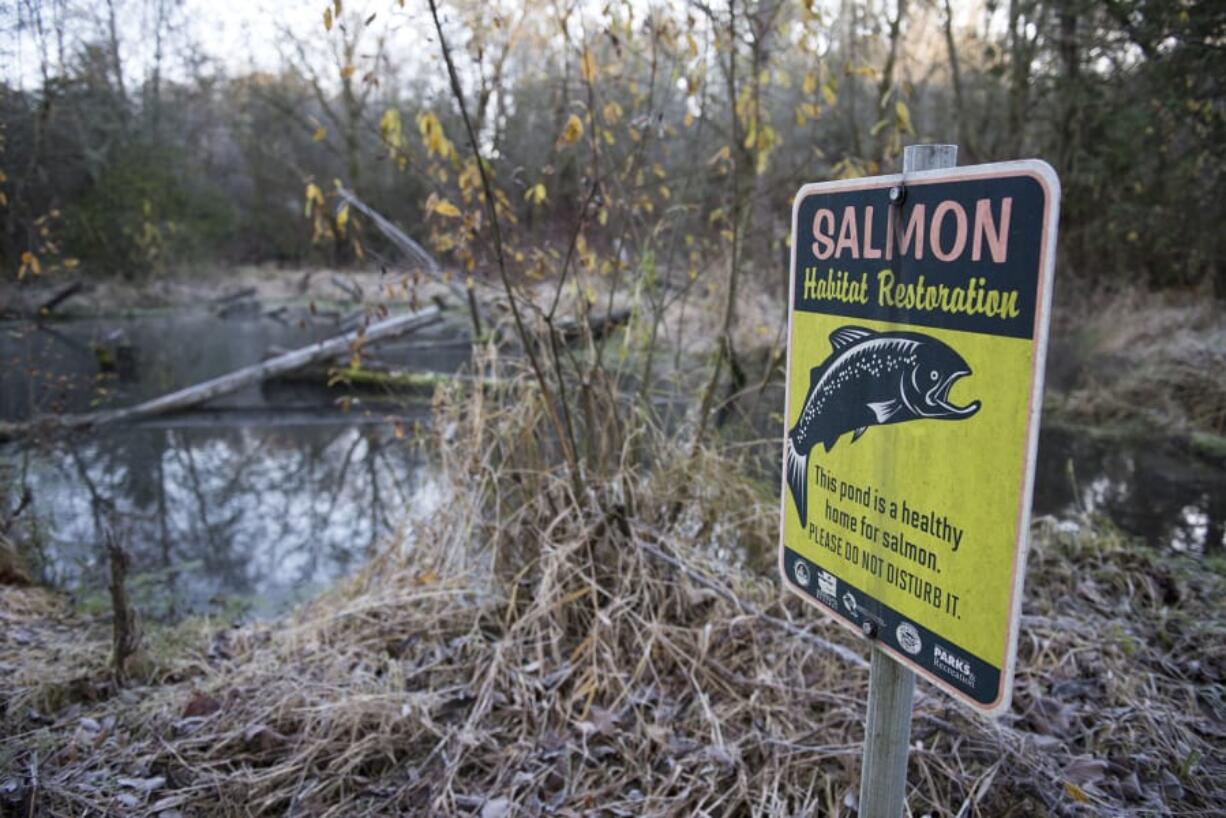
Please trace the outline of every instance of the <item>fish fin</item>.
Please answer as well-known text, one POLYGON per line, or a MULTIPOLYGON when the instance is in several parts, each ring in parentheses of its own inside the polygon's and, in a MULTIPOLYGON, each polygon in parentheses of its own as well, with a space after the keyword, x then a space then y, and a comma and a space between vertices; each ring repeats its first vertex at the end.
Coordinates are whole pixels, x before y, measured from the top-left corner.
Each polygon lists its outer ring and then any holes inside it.
POLYGON ((854 431, 853 437, 851 442, 854 443, 866 432, 867 426, 862 426, 854 431))
POLYGON ((836 351, 840 351, 850 346, 874 335, 872 331, 861 327, 853 326, 845 326, 837 329, 828 337, 832 347, 836 351))
POLYGON ((826 452, 830 452, 836 444, 838 438, 836 436, 822 442, 826 452))
POLYGON ((898 412, 901 407, 901 403, 897 398, 879 402, 871 402, 867 404, 868 408, 872 411, 876 419, 877 423, 885 423, 898 412))
POLYGON ((812 368, 810 372, 810 381, 809 390, 812 391, 820 379, 826 368, 825 362, 812 368))
POLYGON ((807 467, 808 455, 800 453, 797 449, 791 435, 786 435, 785 453, 786 467, 785 471, 786 481, 794 500, 802 527, 807 524, 807 467))

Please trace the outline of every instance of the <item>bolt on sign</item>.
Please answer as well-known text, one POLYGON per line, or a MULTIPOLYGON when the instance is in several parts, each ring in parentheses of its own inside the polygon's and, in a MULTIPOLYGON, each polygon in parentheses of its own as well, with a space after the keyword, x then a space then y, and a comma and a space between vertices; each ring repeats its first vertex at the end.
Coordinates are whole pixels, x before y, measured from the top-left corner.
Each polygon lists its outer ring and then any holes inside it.
POLYGON ((950 693, 985 711, 1007 709, 1012 685, 1042 391, 1060 190, 1056 173, 1042 161, 1022 161, 805 185, 794 199, 780 562, 785 585, 950 693))

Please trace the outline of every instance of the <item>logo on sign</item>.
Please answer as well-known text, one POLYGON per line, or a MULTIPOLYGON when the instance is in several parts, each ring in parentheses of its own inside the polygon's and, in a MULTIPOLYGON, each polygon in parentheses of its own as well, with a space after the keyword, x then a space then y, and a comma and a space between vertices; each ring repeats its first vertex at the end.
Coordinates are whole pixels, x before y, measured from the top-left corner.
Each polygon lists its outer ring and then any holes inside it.
POLYGON ((858 617, 858 605, 855 596, 849 591, 842 596, 842 602, 844 607, 853 618, 858 617))
POLYGON ((920 651, 922 647, 922 640, 915 626, 908 622, 903 622, 897 627, 895 635, 900 646, 910 655, 917 655, 920 651))
POLYGON ((934 645, 933 658, 935 666, 946 674, 967 684, 973 685, 976 680, 969 661, 938 645, 934 645))
POLYGON ((833 598, 837 595, 837 580, 835 576, 825 571, 820 571, 818 577, 819 592, 824 595, 833 598))
POLYGON ((794 575, 797 582, 804 587, 808 587, 811 578, 808 566, 805 562, 798 560, 794 566, 794 575))

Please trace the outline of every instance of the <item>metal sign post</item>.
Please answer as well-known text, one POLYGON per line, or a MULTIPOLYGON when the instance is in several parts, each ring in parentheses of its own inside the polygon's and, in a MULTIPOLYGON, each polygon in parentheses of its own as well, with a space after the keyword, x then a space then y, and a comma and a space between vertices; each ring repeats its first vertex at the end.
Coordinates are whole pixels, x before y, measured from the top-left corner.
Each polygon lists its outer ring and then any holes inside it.
MULTIPOLYGON (((893 660, 875 644, 872 649, 864 751, 861 777, 859 815, 863 818, 898 818, 902 814, 905 798, 915 676, 914 672, 893 660)), ((912 172, 956 166, 957 145, 917 145, 904 148, 903 167, 903 181, 912 172)))
POLYGON ((1052 167, 1036 159, 956 168, 956 145, 920 145, 905 149, 902 174, 803 184, 793 206, 786 398, 781 483, 779 568, 786 588, 865 639, 872 658, 859 812, 863 818, 899 818, 903 814, 915 675, 984 713, 1002 713, 1009 708, 1016 656, 1050 309, 1060 187, 1052 167))

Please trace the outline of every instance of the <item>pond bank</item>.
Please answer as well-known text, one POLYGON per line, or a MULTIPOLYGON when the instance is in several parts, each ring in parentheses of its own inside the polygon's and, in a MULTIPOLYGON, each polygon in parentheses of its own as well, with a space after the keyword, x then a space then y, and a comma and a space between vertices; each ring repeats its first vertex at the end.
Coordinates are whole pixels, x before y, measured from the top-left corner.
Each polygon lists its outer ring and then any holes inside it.
MULTIPOLYGON (((606 814, 687 813, 731 804, 772 815, 838 809, 854 797, 866 673, 744 613, 641 553, 623 552, 612 575, 579 556, 582 541, 548 543, 542 556, 559 586, 525 588, 526 600, 476 585, 464 574, 438 570, 424 553, 406 558, 394 547, 345 587, 279 621, 233 629, 206 619, 149 631, 134 686, 119 691, 108 677, 109 627, 101 618, 82 618, 42 591, 4 589, 0 662, 5 740, 0 756, 7 807, 50 815, 75 814, 83 803, 137 815, 178 808, 188 814, 220 814, 245 804, 257 815, 308 804, 315 814, 368 811, 491 814, 491 803, 587 812, 598 802, 606 814), (594 588, 588 570, 606 576, 594 588)), ((1014 713, 999 726, 980 721, 921 684, 912 757, 912 811, 954 811, 968 799, 980 815, 1060 815, 1085 802, 1110 810, 1226 810, 1220 740, 1226 735, 1224 579, 1183 559, 1140 551, 1085 521, 1038 527, 1031 564, 1014 713)), ((726 571, 715 578, 735 593, 838 644, 849 643, 840 629, 779 602, 770 580, 726 571)), ((673 540, 669 550, 688 564, 702 564, 700 551, 673 540)))
POLYGON ((1226 455, 1226 305, 1204 294, 1180 292, 1149 292, 1129 289, 1105 293, 1074 295, 1059 306, 1053 320, 1048 358, 1045 412, 1068 421, 1099 428, 1130 427, 1154 434, 1187 436, 1200 451, 1220 457, 1226 455))
MULTIPOLYGON (((321 369, 287 380, 270 381, 188 413, 58 442, 0 449, 0 482, 34 487, 36 498, 26 516, 28 561, 42 580, 68 590, 90 611, 106 604, 100 508, 110 508, 127 530, 139 603, 148 616, 168 621, 195 614, 271 616, 355 571, 399 525, 403 508, 434 509, 440 501, 432 463, 413 442, 431 421, 429 394, 472 361, 462 328, 453 323, 376 351, 391 375, 369 390, 321 369)), ((0 417, 25 417, 32 407, 58 402, 66 411, 84 411, 98 401, 123 406, 257 362, 271 350, 302 345, 340 330, 327 318, 300 323, 268 317, 264 308, 232 315, 179 308, 136 319, 82 319, 56 323, 52 331, 0 336, 0 358, 20 361, 0 377, 0 417), (135 373, 101 376, 91 346, 119 331, 131 344, 135 373), (193 338, 192 345, 168 345, 161 340, 173 333, 193 338), (27 380, 8 381, 32 364, 40 374, 27 380)), ((1159 436, 1141 422, 1107 428, 1060 411, 1060 389, 1069 378, 1056 370, 1039 450, 1035 513, 1061 516, 1086 511, 1102 515, 1154 548, 1213 555, 1226 546, 1226 459, 1199 443, 1209 435, 1168 430, 1159 436)), ((730 441, 761 437, 764 491, 775 491, 777 418, 772 409, 782 401, 782 386, 776 379, 763 394, 743 400, 760 408, 750 431, 730 431, 730 441)), ((1068 361, 1053 350, 1053 370, 1068 361)))

